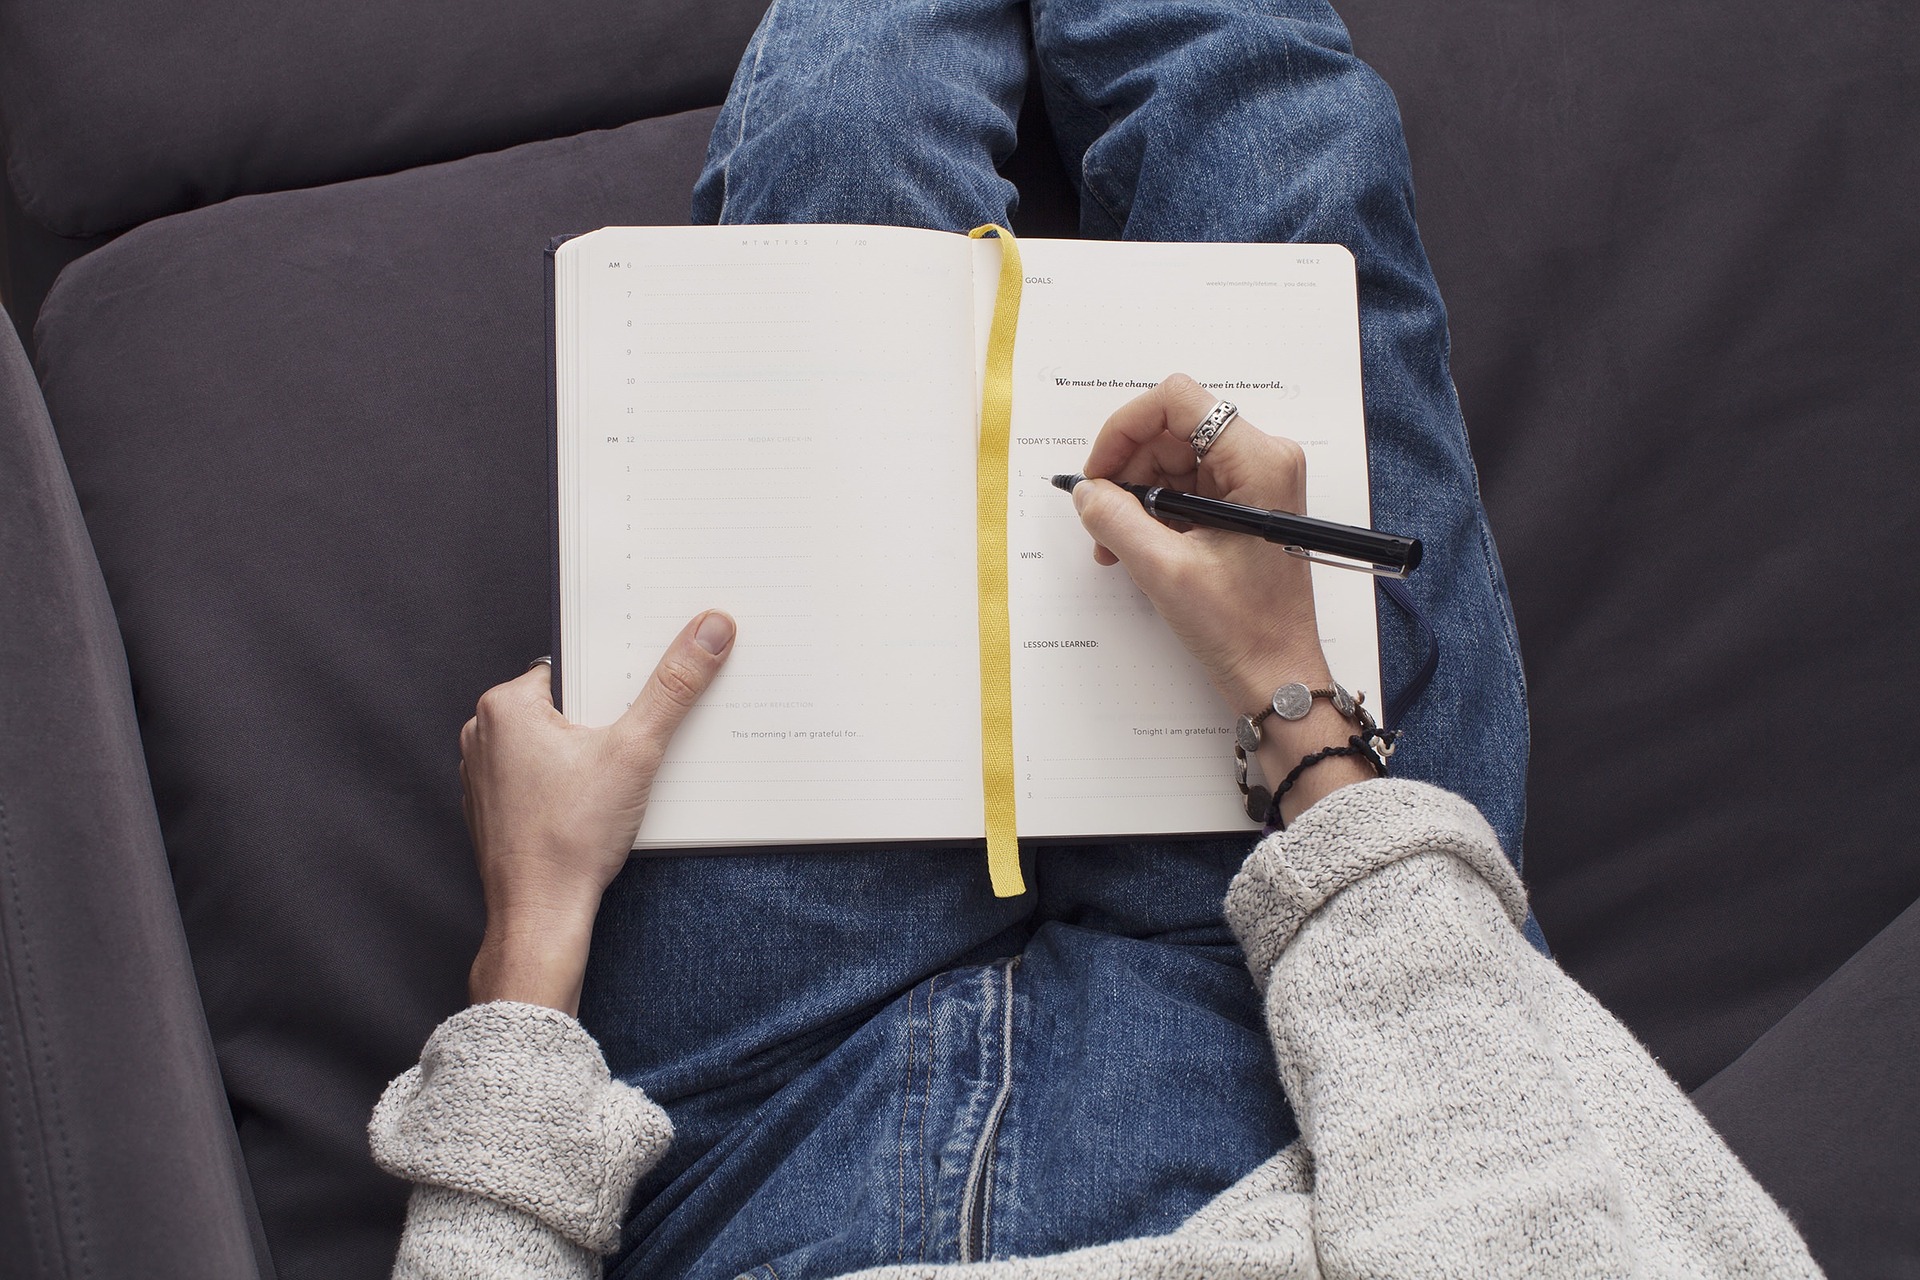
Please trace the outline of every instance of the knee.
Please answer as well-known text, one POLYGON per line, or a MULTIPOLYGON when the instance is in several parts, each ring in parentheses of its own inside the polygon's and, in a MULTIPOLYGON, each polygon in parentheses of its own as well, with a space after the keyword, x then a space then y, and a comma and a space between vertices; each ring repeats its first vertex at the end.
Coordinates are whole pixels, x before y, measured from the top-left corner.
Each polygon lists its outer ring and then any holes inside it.
POLYGON ((805 60, 785 59, 778 68, 768 68, 719 127, 736 131, 726 158, 726 200, 722 220, 733 222, 813 220, 954 228, 1005 218, 1012 188, 997 176, 996 163, 1014 147, 1014 116, 1007 100, 1017 104, 1022 63, 1010 85, 1001 85, 963 65, 940 62, 900 31, 865 39, 848 40, 805 60))
POLYGON ((1170 121, 1177 120, 1202 132, 1212 130, 1286 150, 1308 140, 1320 147, 1351 145, 1372 152, 1385 140, 1400 144, 1400 118, 1395 97, 1382 78, 1353 53, 1344 28, 1328 9, 1323 18, 1248 13, 1233 5, 1230 14, 1198 31, 1182 56, 1158 59, 1145 109, 1170 121))

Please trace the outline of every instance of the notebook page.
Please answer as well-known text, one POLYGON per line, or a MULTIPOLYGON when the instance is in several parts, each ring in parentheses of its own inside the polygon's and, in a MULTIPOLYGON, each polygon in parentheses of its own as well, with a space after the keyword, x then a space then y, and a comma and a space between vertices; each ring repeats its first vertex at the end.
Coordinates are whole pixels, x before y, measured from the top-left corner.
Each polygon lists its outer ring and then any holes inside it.
POLYGON ((562 565, 565 710, 577 723, 608 724, 628 705, 671 637, 703 608, 724 608, 740 622, 737 643, 720 677, 686 719, 658 776, 637 848, 856 840, 976 837, 982 832, 975 600, 970 255, 963 237, 887 227, 611 228, 566 244, 577 358, 574 448, 560 466, 577 487, 575 566, 562 565))
MULTIPOLYGON (((1009 571, 1019 828, 1022 835, 1047 836, 1250 830, 1233 777, 1231 719, 1193 661, 1120 566, 1098 567, 1069 497, 1046 482, 1047 475, 1081 471, 1094 437, 1112 411, 1174 371, 1187 372, 1233 402, 1262 430, 1298 439, 1308 458, 1308 513, 1363 527, 1370 517, 1353 258, 1338 246, 1166 244, 1023 240, 1023 302, 1016 349, 1010 481, 1009 571)), ((1315 566, 1312 577, 1323 643, 1335 677, 1379 707, 1379 660, 1373 588, 1367 575, 1315 566)), ((990 314, 997 249, 976 248, 976 307, 990 314)))

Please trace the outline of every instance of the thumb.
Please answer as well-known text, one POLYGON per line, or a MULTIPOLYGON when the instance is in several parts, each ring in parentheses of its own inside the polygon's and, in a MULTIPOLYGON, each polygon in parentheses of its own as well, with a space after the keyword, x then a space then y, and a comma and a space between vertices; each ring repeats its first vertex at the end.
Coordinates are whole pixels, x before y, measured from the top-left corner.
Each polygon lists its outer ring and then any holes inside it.
POLYGON ((734 620, 724 612, 711 610, 690 621, 668 647, 638 695, 616 724, 622 732, 641 738, 663 750, 683 719, 714 680, 730 651, 737 630, 734 620))
POLYGON ((1114 554, 1143 589, 1166 576, 1183 546, 1181 536, 1151 516, 1133 495, 1106 480, 1089 478, 1074 486, 1072 498, 1083 525, 1098 544, 1114 554))

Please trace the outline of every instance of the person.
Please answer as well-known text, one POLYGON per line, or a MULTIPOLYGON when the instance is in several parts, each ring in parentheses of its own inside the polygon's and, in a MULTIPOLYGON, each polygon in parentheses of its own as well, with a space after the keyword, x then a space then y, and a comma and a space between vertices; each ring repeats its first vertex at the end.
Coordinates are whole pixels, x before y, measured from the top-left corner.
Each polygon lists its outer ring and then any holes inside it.
MULTIPOLYGON (((543 665, 486 692, 461 736, 461 777, 489 914, 466 1009, 443 1024, 382 1100, 369 1128, 376 1159, 415 1186, 396 1276, 588 1276, 730 1276, 927 1275, 954 1263, 1005 1276, 1818 1274, 1792 1227, 1644 1050, 1531 942, 1518 867, 1527 731, 1517 642, 1449 375, 1444 313, 1415 228, 1407 157, 1392 99, 1321 0, 877 0, 857 6, 779 0, 743 56, 693 201, 697 221, 898 223, 955 230, 1010 219, 1015 193, 995 169, 1011 150, 1031 50, 1088 235, 1154 239, 1336 242, 1355 252, 1373 503, 1379 524, 1423 539, 1427 558, 1409 586, 1440 651, 1432 679, 1401 716, 1392 779, 1352 755, 1313 764, 1282 801, 1285 829, 1262 840, 1137 840, 1022 851, 1028 894, 995 900, 973 850, 831 847, 627 861, 654 773, 680 720, 745 635, 714 611, 689 621, 624 718, 603 730, 568 725, 553 708, 543 665)), ((1205 670, 1228 715, 1256 708, 1278 684, 1326 680, 1305 567, 1252 538, 1161 526, 1107 482, 1074 493, 1096 559, 1131 577, 1205 670)), ((1175 375, 1107 420, 1084 467, 1089 476, 1170 483, 1257 505, 1301 508, 1305 479, 1299 448, 1238 419, 1197 459, 1190 434, 1216 401, 1204 387, 1175 375)), ((1271 779, 1354 730, 1324 698, 1300 722, 1270 722, 1258 766, 1271 779)), ((1384 703, 1414 684, 1424 655, 1415 626, 1382 611, 1384 703)))

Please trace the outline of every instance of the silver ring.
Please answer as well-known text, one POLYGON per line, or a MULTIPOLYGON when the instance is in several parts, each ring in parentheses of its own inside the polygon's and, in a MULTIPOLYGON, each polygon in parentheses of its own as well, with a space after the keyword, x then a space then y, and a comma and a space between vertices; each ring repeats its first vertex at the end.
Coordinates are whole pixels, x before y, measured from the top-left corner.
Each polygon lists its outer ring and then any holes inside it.
POLYGON ((1237 415, 1238 411, 1236 405, 1221 399, 1213 407, 1193 432, 1190 439, 1197 468, 1215 441, 1237 415))
POLYGON ((527 670, 531 670, 536 666, 547 665, 550 669, 552 665, 552 660, 551 656, 542 656, 535 659, 528 664, 527 670))

